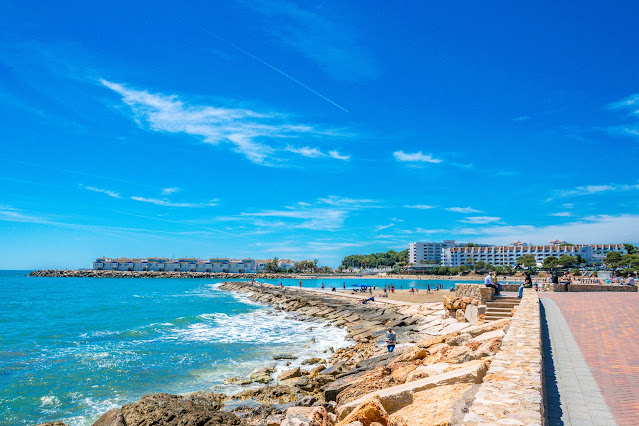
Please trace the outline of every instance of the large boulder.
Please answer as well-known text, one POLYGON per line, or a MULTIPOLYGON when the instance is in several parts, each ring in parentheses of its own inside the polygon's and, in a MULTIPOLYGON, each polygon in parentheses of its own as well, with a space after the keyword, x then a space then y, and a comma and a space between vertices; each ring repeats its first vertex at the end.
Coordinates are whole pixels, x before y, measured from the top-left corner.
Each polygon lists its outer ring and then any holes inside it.
POLYGON ((123 406, 121 412, 126 426, 145 426, 150 425, 185 426, 240 425, 241 421, 235 414, 219 411, 221 404, 218 400, 213 398, 209 399, 201 395, 194 398, 160 393, 146 396, 137 402, 123 406))
POLYGON ((360 422, 365 426, 369 426, 371 423, 376 422, 384 426, 387 426, 389 421, 389 416, 382 404, 380 397, 376 395, 359 405, 342 420, 338 424, 337 426, 344 426, 356 421, 360 422))
POLYGON ((286 414, 284 419, 281 424, 281 426, 309 426, 311 419, 313 409, 310 407, 291 407, 286 410, 286 414))
POLYGON ((278 376, 278 381, 281 381, 293 378, 301 377, 302 376, 301 372, 300 367, 296 367, 296 368, 284 371, 278 376))
POLYGON ((451 364, 443 362, 424 366, 420 366, 407 375, 406 382, 410 382, 427 377, 433 376, 444 373, 450 366, 451 364))

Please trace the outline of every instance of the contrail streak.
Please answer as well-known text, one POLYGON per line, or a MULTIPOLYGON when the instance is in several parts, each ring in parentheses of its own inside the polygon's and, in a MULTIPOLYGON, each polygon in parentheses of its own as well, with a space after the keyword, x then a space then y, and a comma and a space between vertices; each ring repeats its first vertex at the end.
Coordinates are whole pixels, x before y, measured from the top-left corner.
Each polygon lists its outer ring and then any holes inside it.
POLYGON ((299 85, 345 112, 350 112, 341 106, 320 93, 314 90, 288 74, 247 51, 201 26, 199 26, 200 29, 206 32, 212 36, 225 43, 237 50, 267 66, 268 67, 286 77, 299 85))

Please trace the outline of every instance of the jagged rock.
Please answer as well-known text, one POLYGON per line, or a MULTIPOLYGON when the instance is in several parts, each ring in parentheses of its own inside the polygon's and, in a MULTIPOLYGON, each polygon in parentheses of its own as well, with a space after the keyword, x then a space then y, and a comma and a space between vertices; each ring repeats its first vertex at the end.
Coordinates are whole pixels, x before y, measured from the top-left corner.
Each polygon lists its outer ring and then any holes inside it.
POLYGON ((301 377, 301 372, 300 367, 296 367, 296 368, 289 370, 283 371, 278 377, 278 381, 281 381, 293 378, 301 377))
POLYGON ((320 365, 310 370, 309 373, 310 375, 314 375, 318 374, 325 369, 326 369, 326 366, 324 365, 320 365))
POLYGON ((445 360, 451 363, 462 363, 468 361, 470 358, 472 350, 466 346, 455 346, 444 356, 445 360))
POLYGON ((448 336, 436 336, 429 339, 421 341, 418 343, 418 347, 423 348, 428 348, 434 345, 439 344, 445 342, 445 341, 448 336))
POLYGON ((308 426, 311 420, 311 414, 313 409, 309 407, 291 407, 286 410, 285 417, 280 426, 308 426))
POLYGON ((99 418, 92 426, 126 426, 125 420, 122 412, 120 408, 115 408, 108 411, 99 418))
POLYGON ((304 365, 312 365, 316 364, 325 363, 325 360, 320 358, 315 357, 304 360, 301 364, 304 365))
POLYGON ((485 324, 471 327, 467 328, 464 332, 471 334, 471 336, 475 337, 481 334, 499 329, 503 329, 512 322, 512 318, 505 318, 507 319, 502 319, 485 324))
POLYGON ((280 354, 278 355, 274 355, 273 358, 275 360, 289 359, 293 360, 298 358, 297 356, 290 354, 280 354))
POLYGON ((340 421, 337 426, 342 426, 353 422, 358 421, 365 425, 369 425, 373 422, 378 422, 385 426, 388 425, 389 417, 383 406, 379 396, 374 396, 356 407, 353 411, 340 421))
POLYGON ((437 363, 424 366, 420 366, 416 368, 413 372, 409 373, 406 379, 406 382, 410 382, 421 379, 427 377, 438 375, 444 373, 450 366, 450 364, 442 362, 443 363, 437 363))
POLYGON ((295 404, 296 406, 311 407, 317 400, 317 398, 311 395, 309 395, 301 398, 296 401, 295 404))
POLYGON ((417 366, 412 364, 396 363, 391 368, 392 371, 391 376, 394 382, 398 384, 405 383, 409 374, 417 368, 417 366))
POLYGON ((36 425, 37 426, 68 426, 64 423, 59 421, 54 421, 56 422, 48 422, 36 425))
POLYGON ((313 408, 311 415, 311 420, 308 426, 334 426, 334 415, 332 416, 328 413, 324 407, 320 406, 313 408))
POLYGON ((273 379, 270 375, 266 374, 261 374, 263 375, 257 375, 252 377, 252 382, 256 383, 267 384, 274 380, 273 379))
POLYGON ((464 322, 466 321, 465 314, 465 310, 463 309, 457 309, 456 312, 455 316, 456 320, 460 322, 464 322))
POLYGON ((472 304, 466 306, 464 315, 466 320, 467 321, 472 324, 476 324, 479 314, 478 306, 476 305, 472 305, 472 304))
POLYGON ((259 368, 255 370, 251 373, 249 377, 252 379, 255 377, 257 377, 265 374, 269 375, 275 372, 276 370, 275 365, 270 365, 272 366, 267 366, 259 368))
POLYGON ((238 385, 242 385, 242 386, 250 384, 254 381, 253 380, 248 378, 230 377, 225 379, 224 378, 223 384, 228 385, 233 384, 238 385))
POLYGON ((311 392, 315 389, 315 381, 308 377, 301 377, 295 384, 295 386, 301 389, 306 391, 311 392))
POLYGON ((472 394, 471 390, 475 385, 468 383, 461 383, 437 387, 413 394, 413 403, 391 414, 389 421, 389 426, 422 425, 444 425, 461 424, 462 413, 466 405, 463 403, 468 399, 472 400, 472 394))
POLYGON ((446 344, 450 346, 458 346, 462 344, 471 339, 471 335, 467 333, 463 333, 456 336, 448 337, 445 341, 446 344))
POLYGON ((499 329, 492 331, 481 334, 470 340, 473 342, 481 342, 494 339, 495 338, 502 338, 505 334, 503 330, 499 329))
POLYGON ((126 426, 161 425, 197 426, 208 425, 240 425, 240 420, 235 414, 219 411, 220 406, 219 402, 213 403, 203 398, 191 400, 181 396, 165 394, 152 394, 144 397, 137 402, 123 406, 121 410, 126 426))

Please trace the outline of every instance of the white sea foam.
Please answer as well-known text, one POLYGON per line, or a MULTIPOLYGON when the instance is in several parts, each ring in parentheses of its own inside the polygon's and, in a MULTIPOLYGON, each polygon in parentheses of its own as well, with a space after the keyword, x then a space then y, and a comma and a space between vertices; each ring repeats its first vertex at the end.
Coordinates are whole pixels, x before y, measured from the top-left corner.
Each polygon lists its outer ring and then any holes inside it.
POLYGON ((41 403, 41 407, 52 408, 56 407, 60 405, 60 400, 54 395, 49 395, 45 396, 42 396, 40 399, 41 403))

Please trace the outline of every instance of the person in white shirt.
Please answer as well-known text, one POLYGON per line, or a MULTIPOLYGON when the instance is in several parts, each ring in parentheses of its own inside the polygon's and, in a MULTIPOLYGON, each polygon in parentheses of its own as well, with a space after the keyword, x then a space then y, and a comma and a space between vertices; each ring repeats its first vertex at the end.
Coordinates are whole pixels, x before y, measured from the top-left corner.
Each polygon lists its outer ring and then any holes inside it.
POLYGON ((495 289, 495 295, 499 295, 499 289, 497 285, 493 282, 492 273, 492 272, 488 274, 485 279, 485 283, 484 283, 486 287, 491 287, 495 289))
POLYGON ((636 285, 635 282, 635 278, 630 274, 628 274, 628 285, 634 286, 636 285))

